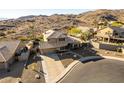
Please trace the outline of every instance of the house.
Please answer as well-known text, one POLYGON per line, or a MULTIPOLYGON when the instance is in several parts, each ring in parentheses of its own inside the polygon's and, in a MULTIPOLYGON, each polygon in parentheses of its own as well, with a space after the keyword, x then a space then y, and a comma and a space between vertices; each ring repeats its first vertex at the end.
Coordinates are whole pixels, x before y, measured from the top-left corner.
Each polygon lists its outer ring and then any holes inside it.
POLYGON ((124 53, 123 49, 124 51, 124 28, 120 27, 114 27, 110 26, 99 30, 97 30, 97 32, 94 38, 94 39, 91 40, 91 44, 92 44, 94 48, 103 49, 112 51, 116 51, 119 50, 123 52, 121 53, 124 53))
POLYGON ((103 29, 97 31, 96 38, 100 41, 108 42, 117 43, 124 43, 124 28, 118 27, 114 27, 111 26, 107 27, 103 29))
POLYGON ((12 64, 14 62, 15 58, 15 54, 18 50, 20 47, 20 41, 16 41, 18 40, 14 41, 1 41, 0 44, 0 69, 8 69, 10 64, 12 64))
POLYGON ((40 48, 42 52, 43 53, 50 52, 58 50, 64 50, 66 46, 67 47, 69 45, 75 46, 80 45, 81 41, 82 40, 79 40, 71 36, 69 36, 65 33, 61 31, 48 30, 48 32, 47 30, 44 34, 43 32, 43 36, 44 42, 42 42, 40 48))

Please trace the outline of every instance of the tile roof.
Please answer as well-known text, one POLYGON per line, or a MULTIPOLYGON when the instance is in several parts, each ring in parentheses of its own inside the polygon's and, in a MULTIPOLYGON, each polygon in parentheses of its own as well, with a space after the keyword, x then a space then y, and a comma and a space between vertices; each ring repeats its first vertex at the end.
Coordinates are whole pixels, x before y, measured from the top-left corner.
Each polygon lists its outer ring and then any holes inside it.
POLYGON ((47 30, 49 31, 47 31, 44 33, 45 37, 51 39, 49 38, 54 38, 65 37, 65 33, 61 31, 47 30))
POLYGON ((10 51, 7 46, 4 46, 0 48, 0 52, 2 57, 3 57, 2 60, 2 62, 4 57, 4 61, 10 60, 9 59, 12 55, 10 51))
POLYGON ((55 31, 47 38, 51 39, 49 38, 55 38, 66 37, 64 32, 60 31, 55 31))
POLYGON ((0 62, 4 62, 3 61, 5 62, 9 60, 12 56, 16 50, 20 42, 21 41, 3 41, 1 42, 0 43, 0 62))

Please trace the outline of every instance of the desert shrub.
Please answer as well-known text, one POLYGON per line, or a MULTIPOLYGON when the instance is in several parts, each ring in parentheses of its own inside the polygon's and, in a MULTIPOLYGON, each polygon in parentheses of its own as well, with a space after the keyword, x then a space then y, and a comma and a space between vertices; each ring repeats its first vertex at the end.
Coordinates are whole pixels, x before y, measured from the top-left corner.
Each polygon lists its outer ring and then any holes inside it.
POLYGON ((43 41, 43 35, 41 35, 38 37, 36 38, 40 41, 43 41))
POLYGON ((5 36, 6 34, 4 32, 0 32, 0 36, 5 36))
POLYGON ((15 33, 17 32, 13 30, 11 31, 6 32, 9 34, 14 33, 15 33))
POLYGON ((23 36, 19 38, 19 40, 24 41, 28 41, 30 39, 24 36, 23 36))
POLYGON ((119 27, 123 25, 123 23, 119 22, 114 22, 110 25, 114 26, 119 27))
POLYGON ((71 35, 75 36, 79 34, 81 34, 81 30, 77 28, 71 28, 68 32, 69 35, 71 35))
POLYGON ((86 32, 82 32, 81 37, 81 39, 85 41, 89 40, 92 35, 92 33, 88 31, 86 32))

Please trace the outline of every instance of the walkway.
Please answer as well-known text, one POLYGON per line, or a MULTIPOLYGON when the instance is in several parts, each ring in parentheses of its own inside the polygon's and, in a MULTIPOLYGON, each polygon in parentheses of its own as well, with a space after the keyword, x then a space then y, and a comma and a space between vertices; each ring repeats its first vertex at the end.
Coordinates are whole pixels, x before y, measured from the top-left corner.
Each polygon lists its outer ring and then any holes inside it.
POLYGON ((58 75, 62 73, 65 69, 60 60, 59 61, 59 56, 58 58, 57 54, 53 53, 53 54, 42 55, 43 60, 42 63, 43 68, 44 72, 45 74, 46 72, 45 78, 46 82, 49 82, 56 78, 58 75))

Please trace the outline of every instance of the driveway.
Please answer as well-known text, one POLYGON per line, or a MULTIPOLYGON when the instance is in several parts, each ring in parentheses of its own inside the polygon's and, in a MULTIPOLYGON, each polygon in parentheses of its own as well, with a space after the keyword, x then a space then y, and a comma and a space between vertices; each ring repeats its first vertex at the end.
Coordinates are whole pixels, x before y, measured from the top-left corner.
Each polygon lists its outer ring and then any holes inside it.
POLYGON ((100 60, 88 62, 84 64, 85 63, 80 63, 70 72, 69 72, 67 76, 60 81, 62 83, 120 83, 124 82, 124 62, 116 60, 106 59, 102 59, 100 60))
POLYGON ((42 55, 43 60, 42 64, 43 68, 43 71, 46 73, 45 78, 46 82, 50 82, 55 79, 58 75, 62 73, 64 70, 65 69, 60 60, 56 53, 52 53, 50 54, 42 55))

